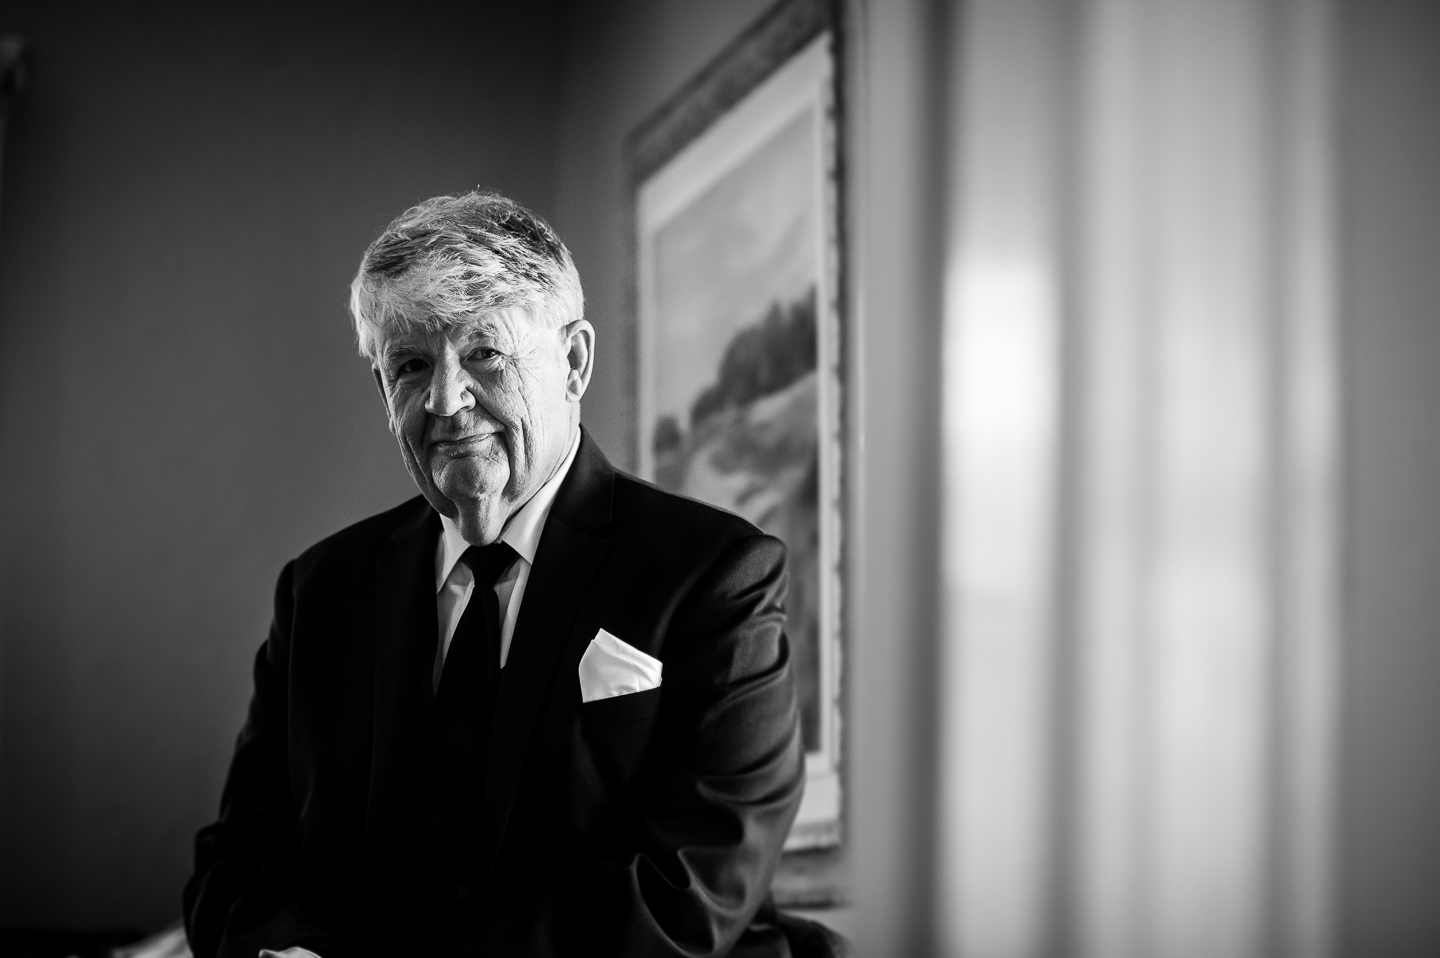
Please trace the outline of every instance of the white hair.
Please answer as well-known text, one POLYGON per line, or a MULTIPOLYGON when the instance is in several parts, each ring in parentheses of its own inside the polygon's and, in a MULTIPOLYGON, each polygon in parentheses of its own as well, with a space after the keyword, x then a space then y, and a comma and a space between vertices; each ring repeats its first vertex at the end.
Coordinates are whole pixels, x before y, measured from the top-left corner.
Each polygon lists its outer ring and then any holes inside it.
POLYGON ((518 308, 541 324, 557 328, 583 318, 584 306, 580 280, 568 250, 544 219, 497 192, 477 190, 457 196, 441 196, 424 201, 401 214, 366 248, 350 290, 350 309, 361 354, 375 363, 379 339, 388 331, 438 331, 466 323, 485 313, 518 308))

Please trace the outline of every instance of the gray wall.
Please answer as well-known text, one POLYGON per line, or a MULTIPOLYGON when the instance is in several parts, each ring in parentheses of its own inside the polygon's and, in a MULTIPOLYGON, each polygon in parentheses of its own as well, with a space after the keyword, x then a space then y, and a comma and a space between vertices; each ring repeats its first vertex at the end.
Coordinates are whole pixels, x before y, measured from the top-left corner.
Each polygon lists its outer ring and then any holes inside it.
POLYGON ((1345 666, 1342 774, 1342 922, 1349 956, 1440 955, 1440 174, 1440 7, 1433 3, 1345 0, 1339 34, 1343 123, 1342 231, 1351 422, 1351 578, 1353 613, 1345 666))
POLYGON ((557 4, 361 3, 305 14, 277 1, 216 5, 39 1, 0 8, 0 31, 22 32, 34 44, 30 86, 7 129, 0 242, 0 672, 0 922, 158 926, 176 917, 194 830, 214 815, 229 751, 247 699, 249 662, 265 631, 274 579, 282 563, 319 537, 412 494, 365 366, 354 354, 343 302, 359 253, 388 218, 425 195, 491 184, 548 214, 555 190, 558 78, 557 4))

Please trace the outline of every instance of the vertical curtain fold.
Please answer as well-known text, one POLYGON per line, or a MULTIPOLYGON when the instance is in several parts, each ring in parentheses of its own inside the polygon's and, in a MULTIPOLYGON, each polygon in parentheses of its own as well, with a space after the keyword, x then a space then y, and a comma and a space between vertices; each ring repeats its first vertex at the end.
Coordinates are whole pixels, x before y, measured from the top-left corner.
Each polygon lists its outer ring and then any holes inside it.
POLYGON ((1256 958, 1329 955, 1336 646, 1342 621, 1337 587, 1339 383, 1336 371, 1329 9, 1323 0, 978 0, 967 5, 954 45, 945 304, 944 543, 946 711, 942 719, 940 937, 950 955, 1015 958, 1058 952, 1100 958, 1256 958))

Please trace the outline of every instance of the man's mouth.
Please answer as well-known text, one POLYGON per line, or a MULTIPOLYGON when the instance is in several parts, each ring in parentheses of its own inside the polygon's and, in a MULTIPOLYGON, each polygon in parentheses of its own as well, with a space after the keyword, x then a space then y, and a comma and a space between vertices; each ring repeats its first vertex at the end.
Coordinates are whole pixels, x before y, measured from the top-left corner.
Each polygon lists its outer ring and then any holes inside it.
POLYGON ((496 433, 480 433, 459 437, 434 439, 430 443, 430 451, 451 457, 459 457, 472 454, 478 454, 493 442, 498 442, 501 434, 496 433))

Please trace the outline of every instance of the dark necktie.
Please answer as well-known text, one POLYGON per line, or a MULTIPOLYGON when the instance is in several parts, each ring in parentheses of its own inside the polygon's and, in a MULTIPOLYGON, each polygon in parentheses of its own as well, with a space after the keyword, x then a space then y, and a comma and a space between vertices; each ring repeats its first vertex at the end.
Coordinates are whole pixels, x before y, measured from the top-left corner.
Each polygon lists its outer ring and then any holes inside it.
POLYGON ((519 555, 507 544, 498 541, 486 546, 471 546, 461 558, 472 571, 474 582, 468 603, 454 634, 446 656, 436 697, 437 708, 445 725, 450 725, 472 704, 478 702, 487 710, 481 721, 487 725, 499 689, 501 630, 498 601, 493 585, 500 575, 519 555))

